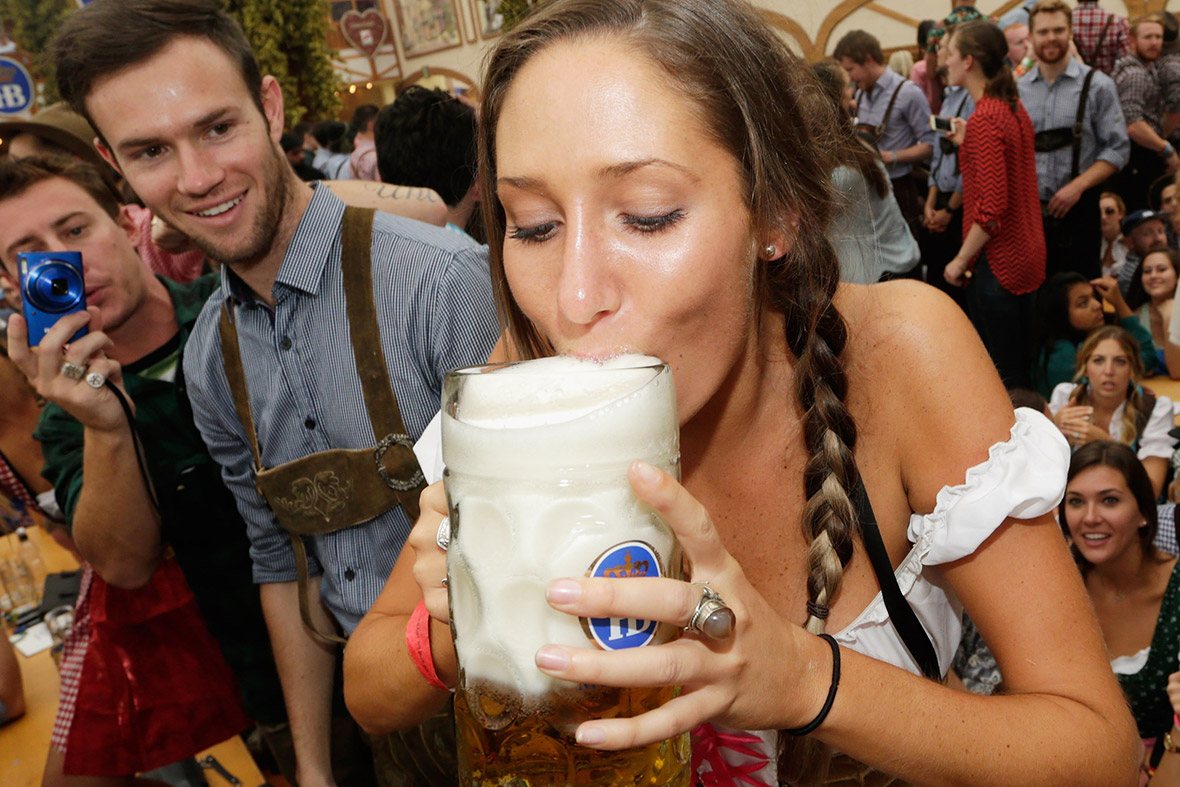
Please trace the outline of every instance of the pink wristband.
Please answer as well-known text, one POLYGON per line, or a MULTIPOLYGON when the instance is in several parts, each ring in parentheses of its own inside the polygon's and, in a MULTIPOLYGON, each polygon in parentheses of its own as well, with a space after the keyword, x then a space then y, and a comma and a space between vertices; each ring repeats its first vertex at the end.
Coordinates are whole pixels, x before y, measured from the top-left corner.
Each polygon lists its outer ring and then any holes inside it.
POLYGON ((406 629, 406 642, 410 657, 420 673, 432 687, 445 691, 450 689, 440 680, 434 666, 430 640, 430 623, 431 619, 426 609, 424 600, 421 600, 412 614, 406 629))

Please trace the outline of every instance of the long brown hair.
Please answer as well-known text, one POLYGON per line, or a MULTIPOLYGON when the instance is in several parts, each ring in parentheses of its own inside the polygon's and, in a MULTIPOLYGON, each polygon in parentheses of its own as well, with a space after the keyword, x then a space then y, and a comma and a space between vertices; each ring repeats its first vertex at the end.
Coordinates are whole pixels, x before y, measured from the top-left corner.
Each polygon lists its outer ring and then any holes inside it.
MULTIPOLYGON (((847 341, 847 326, 832 302, 839 279, 839 264, 827 237, 832 204, 828 178, 836 163, 835 106, 824 98, 809 70, 761 19, 756 9, 742 0, 556 0, 541 6, 501 38, 488 57, 479 135, 481 189, 492 276, 501 313, 512 344, 526 358, 552 353, 548 342, 514 302, 504 272, 505 211, 497 198, 496 139, 498 119, 515 76, 531 57, 555 42, 610 34, 663 70, 669 83, 697 107, 706 131, 739 161, 755 238, 781 232, 793 241, 781 258, 759 263, 757 278, 758 306, 784 315, 786 344, 797 359, 794 394, 804 415, 804 435, 809 457, 802 478, 806 499, 801 525, 807 541, 807 592, 814 607, 822 610, 838 592, 859 525, 849 494, 859 478, 853 452, 857 436, 856 425, 844 403, 849 383, 840 358, 847 341)), ((826 748, 809 738, 801 744, 780 734, 779 778, 815 781, 830 761, 826 748)), ((806 628, 815 633, 824 631, 825 619, 809 614, 806 628)))
MULTIPOLYGON (((1139 540, 1144 556, 1150 556, 1153 552, 1153 543, 1158 530, 1158 511, 1155 503, 1156 497, 1149 475, 1133 450, 1126 445, 1110 441, 1095 441, 1082 446, 1072 455, 1067 477, 1067 484, 1084 471, 1095 466, 1109 467, 1120 473, 1135 500, 1145 523, 1139 530, 1139 540)), ((1067 520, 1067 509, 1069 497, 1068 489, 1058 508, 1059 524, 1067 537, 1070 533, 1067 520)), ((1083 574, 1093 566, 1072 546, 1071 551, 1083 574)))
POLYGON ((986 80, 984 95, 1005 101, 1014 113, 1019 102, 1019 93, 1011 70, 1004 61, 1008 51, 1008 44, 1002 31, 993 23, 983 20, 972 20, 957 25, 949 44, 959 51, 961 57, 971 56, 979 66, 986 80))
POLYGON ((828 59, 812 64, 812 71, 823 91, 836 108, 837 127, 842 133, 845 150, 841 156, 843 162, 859 171, 864 179, 882 200, 889 195, 889 184, 885 173, 879 163, 880 157, 877 151, 856 134, 856 128, 844 106, 844 91, 849 79, 837 61, 828 59))
POLYGON ((1138 417, 1144 408, 1144 396, 1140 383, 1146 374, 1138 343, 1130 333, 1119 325, 1109 325, 1092 331, 1078 349, 1076 355, 1074 381, 1077 385, 1070 396, 1071 402, 1086 403, 1091 392, 1090 382, 1086 376, 1086 365, 1101 342, 1110 339, 1115 340, 1128 357, 1132 369, 1122 419, 1121 442, 1129 446, 1138 440, 1138 417))

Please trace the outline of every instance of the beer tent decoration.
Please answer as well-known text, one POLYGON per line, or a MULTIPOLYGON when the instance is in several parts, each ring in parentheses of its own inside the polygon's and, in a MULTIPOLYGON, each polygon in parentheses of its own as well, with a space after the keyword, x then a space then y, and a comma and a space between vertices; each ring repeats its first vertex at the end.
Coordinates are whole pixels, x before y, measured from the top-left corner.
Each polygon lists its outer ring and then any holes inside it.
POLYGON ((388 34, 388 23, 385 17, 375 8, 369 8, 362 12, 352 9, 345 12, 341 18, 339 24, 340 30, 347 42, 371 59, 385 41, 388 34))
POLYGON ((32 105, 35 92, 34 83, 28 71, 19 61, 7 56, 0 56, 0 114, 7 115, 23 114, 29 111, 32 105))

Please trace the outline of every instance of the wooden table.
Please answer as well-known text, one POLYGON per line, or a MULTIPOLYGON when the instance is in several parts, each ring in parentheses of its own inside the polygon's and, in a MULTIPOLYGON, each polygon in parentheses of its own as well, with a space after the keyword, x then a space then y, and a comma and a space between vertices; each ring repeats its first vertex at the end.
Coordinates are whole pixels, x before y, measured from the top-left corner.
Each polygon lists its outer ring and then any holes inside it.
MULTIPOLYGON (((0 728, 0 785, 7 787, 33 787, 40 786, 58 701, 59 682, 57 670, 49 651, 45 650, 29 658, 19 657, 27 709, 24 716, 0 728)), ((259 787, 265 780, 240 739, 234 737, 199 754, 198 758, 211 754, 246 787, 259 787)), ((37 546, 49 572, 69 571, 78 567, 76 560, 38 527, 29 532, 30 538, 37 546)), ((205 770, 204 774, 211 787, 228 787, 229 783, 214 771, 205 770)), ((15 549, 16 535, 0 537, 0 554, 8 554, 15 549)))
POLYGON ((1156 375, 1144 381, 1144 384, 1158 395, 1166 396, 1173 401, 1174 404, 1180 404, 1180 380, 1174 380, 1165 375, 1156 375))

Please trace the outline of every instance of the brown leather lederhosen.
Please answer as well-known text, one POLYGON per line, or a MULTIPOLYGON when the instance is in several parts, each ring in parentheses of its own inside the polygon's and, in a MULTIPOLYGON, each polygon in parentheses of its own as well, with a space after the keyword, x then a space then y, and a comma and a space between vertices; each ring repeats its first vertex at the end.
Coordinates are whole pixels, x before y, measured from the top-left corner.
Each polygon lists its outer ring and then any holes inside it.
POLYGON ((232 310, 223 303, 220 330, 224 369, 237 412, 254 454, 257 489, 291 539, 297 570, 300 612, 304 623, 315 638, 327 643, 344 642, 336 633, 318 631, 311 619, 308 596, 308 569, 303 537, 331 533, 366 522, 401 504, 412 523, 419 516, 418 495, 426 485, 390 383, 372 293, 371 248, 372 211, 346 207, 343 219, 342 242, 342 273, 351 342, 356 366, 376 443, 373 448, 324 450, 267 470, 263 465, 250 406, 232 310))

